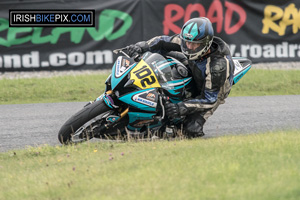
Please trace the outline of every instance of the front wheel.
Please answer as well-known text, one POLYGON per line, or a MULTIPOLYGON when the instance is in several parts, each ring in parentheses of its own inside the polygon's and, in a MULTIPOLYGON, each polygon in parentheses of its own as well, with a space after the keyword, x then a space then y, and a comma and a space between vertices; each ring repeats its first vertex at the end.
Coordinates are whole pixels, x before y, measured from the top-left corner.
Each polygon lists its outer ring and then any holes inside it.
POLYGON ((94 134, 93 131, 95 129, 101 125, 101 121, 104 119, 113 112, 105 103, 102 99, 91 104, 86 106, 82 109, 79 111, 68 120, 67 120, 61 128, 58 134, 58 139, 60 143, 65 144, 76 143, 88 140, 92 138, 94 134))

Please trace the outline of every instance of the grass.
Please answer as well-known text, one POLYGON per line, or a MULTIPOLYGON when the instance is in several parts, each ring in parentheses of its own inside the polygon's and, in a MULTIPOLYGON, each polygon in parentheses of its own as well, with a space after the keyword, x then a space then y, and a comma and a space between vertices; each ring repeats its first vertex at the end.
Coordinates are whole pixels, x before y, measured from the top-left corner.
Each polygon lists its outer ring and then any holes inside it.
POLYGON ((271 70, 251 69, 236 85, 232 87, 231 96, 255 96, 276 95, 300 95, 300 70, 271 70))
POLYGON ((171 141, 112 143, 86 143, 74 146, 38 147, 30 147, 24 150, 12 151, 0 154, 0 200, 20 199, 24 200, 29 199, 70 199, 74 200, 79 199, 161 199, 165 200, 172 199, 197 199, 248 200, 300 199, 300 142, 299 131, 287 131, 270 133, 220 137, 216 138, 171 141))
MULTIPOLYGON (((68 102, 73 101, 87 101, 94 100, 104 91, 105 85, 104 83, 109 74, 97 74, 95 75, 65 76, 64 77, 23 79, 11 80, 0 80, 0 104, 40 103, 68 102)), ((287 71, 283 70, 267 70, 251 69, 232 89, 230 96, 251 96, 274 95, 293 95, 300 94, 300 70, 287 71)))
MULTIPOLYGON (((0 153, 0 200, 20 199, 24 200, 63 199, 90 199, 161 199, 165 200, 174 199, 248 200, 300 199, 300 143, 299 130, 260 134, 229 136, 215 138, 171 141, 111 143, 86 143, 74 146, 52 146, 30 147, 26 149, 0 153)), ((7 80, 0 80, 0 104, 33 103, 44 103, 93 100, 104 91, 104 82, 109 74, 99 75, 92 75, 70 76, 50 78, 7 80)), ((300 95, 300 71, 265 70, 251 69, 232 89, 230 96, 290 95, 300 95)))
POLYGON ((109 74, 98 74, 94 75, 89 75, 67 76, 47 78, 18 79, 12 80, 5 79, 0 81, 0 104, 10 104, 33 103, 44 103, 84 101, 88 101, 93 100, 102 94, 105 88, 105 84, 104 83, 109 74))

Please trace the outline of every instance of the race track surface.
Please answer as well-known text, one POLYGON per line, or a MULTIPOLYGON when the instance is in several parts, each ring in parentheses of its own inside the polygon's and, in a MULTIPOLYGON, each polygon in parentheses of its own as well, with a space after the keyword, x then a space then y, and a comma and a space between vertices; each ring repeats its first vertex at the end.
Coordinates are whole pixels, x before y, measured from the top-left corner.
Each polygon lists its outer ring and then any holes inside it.
MULTIPOLYGON (((230 97, 226 99, 226 103, 218 108, 212 117, 210 117, 204 127, 205 137, 216 137, 224 135, 258 133, 267 131, 278 130, 285 130, 296 129, 300 131, 300 95, 289 95, 285 96, 270 96, 248 97, 230 97)), ((57 134, 63 123, 72 115, 84 106, 87 102, 78 102, 74 103, 62 103, 40 104, 0 105, 0 152, 4 152, 10 150, 24 148, 28 146, 36 146, 44 144, 55 145, 59 145, 57 134)))

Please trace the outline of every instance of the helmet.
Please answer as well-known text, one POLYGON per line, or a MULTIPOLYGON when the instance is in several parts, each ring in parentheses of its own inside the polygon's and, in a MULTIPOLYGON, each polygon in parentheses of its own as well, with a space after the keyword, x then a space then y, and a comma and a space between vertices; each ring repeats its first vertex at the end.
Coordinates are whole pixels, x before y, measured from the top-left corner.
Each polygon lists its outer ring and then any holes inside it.
POLYGON ((204 17, 199 17, 201 18, 195 18, 191 19, 184 24, 181 30, 180 36, 181 40, 181 48, 182 52, 186 55, 189 60, 195 60, 204 55, 209 49, 212 43, 213 37, 214 37, 214 33, 212 25, 209 19, 204 17), (188 48, 187 46, 187 42, 196 43, 197 48, 193 50, 188 48))

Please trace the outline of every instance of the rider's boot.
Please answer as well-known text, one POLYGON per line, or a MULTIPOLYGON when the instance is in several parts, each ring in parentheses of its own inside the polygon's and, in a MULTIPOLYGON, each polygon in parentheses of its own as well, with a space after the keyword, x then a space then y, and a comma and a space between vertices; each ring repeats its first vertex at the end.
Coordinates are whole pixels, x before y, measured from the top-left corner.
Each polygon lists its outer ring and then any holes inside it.
POLYGON ((195 113, 197 114, 192 114, 191 116, 187 116, 187 117, 184 122, 183 128, 188 138, 191 138, 202 137, 205 135, 203 131, 203 127, 206 121, 199 113, 195 113))

